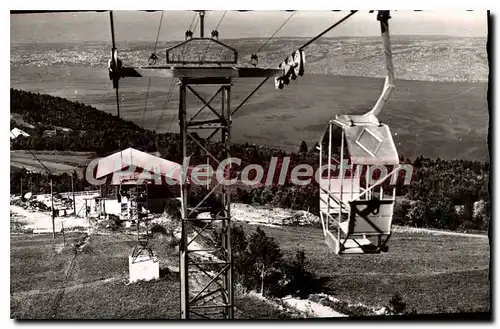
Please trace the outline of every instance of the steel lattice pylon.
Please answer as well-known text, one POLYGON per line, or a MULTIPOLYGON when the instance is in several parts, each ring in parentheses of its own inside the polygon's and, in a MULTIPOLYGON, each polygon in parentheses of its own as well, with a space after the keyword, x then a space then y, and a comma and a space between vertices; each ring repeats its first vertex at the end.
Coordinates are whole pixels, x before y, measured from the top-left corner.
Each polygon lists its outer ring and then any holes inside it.
MULTIPOLYGON (((189 189, 187 184, 183 184, 181 188, 182 235, 180 245, 181 307, 181 318, 212 318, 229 319, 233 318, 233 294, 232 271, 231 235, 230 194, 219 182, 214 186, 206 189, 206 194, 201 201, 195 204, 188 199, 189 189), (207 233, 207 229, 215 222, 220 222, 221 230, 220 241, 214 241, 207 233), (207 220, 200 226, 196 215, 202 212, 210 212, 212 218, 207 220), (220 189, 221 201, 219 206, 209 202, 213 197, 217 189, 220 189)), ((207 157, 218 163, 220 160, 229 158, 230 131, 231 119, 230 100, 231 78, 212 79, 180 78, 179 118, 183 160, 189 157, 187 146, 189 140, 193 141, 205 152, 207 157), (211 137, 215 137, 220 130, 220 138, 221 152, 217 155, 211 154, 191 133, 200 129, 215 129, 211 137), (205 104, 191 117, 187 118, 187 93, 188 89, 205 104), (206 102, 191 86, 200 84, 207 85, 220 85, 219 90, 206 102), (195 121, 196 117, 205 110, 212 113, 217 118, 208 120, 195 121), (221 97, 220 108, 215 109, 208 103, 219 95, 221 97)), ((182 182, 186 182, 185 176, 188 168, 183 167, 183 173, 182 182)))

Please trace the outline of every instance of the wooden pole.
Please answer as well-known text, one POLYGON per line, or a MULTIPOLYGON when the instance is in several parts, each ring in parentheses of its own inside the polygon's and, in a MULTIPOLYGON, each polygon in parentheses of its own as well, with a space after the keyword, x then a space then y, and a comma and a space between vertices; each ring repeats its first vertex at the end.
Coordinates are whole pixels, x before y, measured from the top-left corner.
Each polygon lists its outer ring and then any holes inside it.
POLYGON ((100 190, 100 197, 99 195, 100 200, 99 209, 99 213, 98 217, 99 219, 103 218, 101 216, 105 211, 104 205, 105 207, 105 205, 103 197, 103 192, 102 185, 99 186, 100 190))
POLYGON ((55 217, 53 193, 53 181, 51 176, 50 181, 51 201, 52 222, 53 236, 54 241, 56 237, 55 232, 55 217))
POLYGON ((62 228, 63 240, 63 245, 66 246, 65 242, 65 238, 64 225, 64 221, 61 221, 62 228))
POLYGON ((75 217, 76 215, 76 203, 74 187, 74 176, 72 173, 71 178, 72 195, 73 197, 73 206, 75 217))

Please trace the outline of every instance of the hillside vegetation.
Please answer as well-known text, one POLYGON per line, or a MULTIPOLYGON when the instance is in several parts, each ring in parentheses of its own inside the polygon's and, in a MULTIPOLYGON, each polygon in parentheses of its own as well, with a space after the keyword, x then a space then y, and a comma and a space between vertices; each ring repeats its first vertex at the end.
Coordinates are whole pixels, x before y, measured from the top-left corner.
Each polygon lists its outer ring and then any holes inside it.
MULTIPOLYGON (((11 142, 11 149, 62 150, 96 152, 103 155, 130 147, 145 151, 159 151, 162 157, 181 163, 181 156, 178 134, 159 134, 143 129, 131 122, 122 120, 89 106, 56 97, 11 89, 11 112, 21 115, 23 121, 36 126, 31 137, 20 137, 11 142), (43 136, 43 130, 49 126, 58 126, 70 128, 71 132, 60 132, 54 137, 43 136)), ((450 229, 487 229, 490 213, 488 186, 489 178, 489 164, 477 161, 429 159, 419 157, 412 161, 401 156, 401 162, 414 164, 413 182, 408 186, 404 186, 402 178, 397 181, 397 195, 406 196, 407 201, 400 203, 396 212, 395 223, 421 227, 434 227, 450 229), (484 206, 474 210, 474 204, 479 201, 484 201, 484 206)), ((248 203, 273 205, 288 208, 307 210, 318 214, 318 186, 314 183, 304 187, 292 185, 288 176, 286 184, 282 186, 260 186, 250 189, 237 189, 233 200, 248 203)), ((232 156, 242 159, 242 166, 250 164, 260 164, 266 170, 273 155, 280 158, 276 172, 281 168, 283 156, 290 156, 290 169, 300 163, 311 164, 314 168, 318 166, 317 154, 313 146, 302 143, 295 153, 288 153, 278 149, 261 146, 253 146, 238 144, 232 145, 230 152, 232 156)), ((11 193, 20 193, 20 178, 24 177, 24 182, 32 181, 31 189, 36 193, 45 190, 48 186, 48 178, 40 174, 31 174, 23 170, 13 170, 11 174, 11 193)), ((188 152, 193 154, 191 164, 206 163, 202 150, 192 141, 188 146, 188 152)), ((55 182, 58 191, 70 190, 71 181, 68 176, 63 176, 55 182)), ((219 144, 200 140, 206 148, 215 154, 221 149, 219 144)), ((92 188, 82 179, 77 182, 77 189, 92 188)), ((278 182, 275 174, 273 182, 278 182)))

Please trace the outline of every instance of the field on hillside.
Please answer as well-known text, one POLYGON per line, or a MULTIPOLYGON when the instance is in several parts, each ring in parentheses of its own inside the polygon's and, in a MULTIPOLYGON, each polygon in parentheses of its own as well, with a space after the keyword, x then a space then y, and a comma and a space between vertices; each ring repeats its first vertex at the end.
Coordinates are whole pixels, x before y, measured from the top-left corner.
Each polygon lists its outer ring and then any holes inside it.
MULTIPOLYGON (((89 237, 84 233, 67 234, 67 246, 63 247, 61 234, 54 243, 50 235, 11 235, 11 317, 18 319, 48 319, 52 318, 69 319, 174 319, 179 317, 179 274, 170 270, 178 266, 177 254, 160 235, 152 240, 152 246, 160 261, 161 277, 157 281, 128 284, 128 256, 135 242, 135 236, 119 233, 108 235, 93 234, 89 237), (70 244, 84 243, 83 247, 77 249, 70 244)), ((266 234, 275 237, 286 257, 292 256, 296 247, 304 248, 312 271, 324 282, 323 292, 350 303, 361 303, 374 308, 386 306, 393 294, 400 293, 407 304, 407 309, 421 314, 426 313, 488 311, 490 302, 489 263, 489 248, 487 238, 446 236, 442 235, 398 233, 391 239, 389 252, 379 255, 335 256, 324 244, 321 229, 314 228, 282 227, 277 228, 262 226, 266 234)), ((236 318, 280 318, 288 316, 262 300, 255 299, 250 295, 236 292, 236 318)), ((255 229, 255 225, 241 224, 248 233, 255 229)))
MULTIPOLYGON (((54 243, 51 235, 11 235, 11 318, 22 319, 178 319, 180 304, 179 278, 177 273, 168 271, 168 265, 178 266, 178 259, 173 250, 160 238, 152 240, 153 249, 160 260, 160 280, 128 284, 128 257, 136 241, 134 235, 117 234, 113 235, 93 235, 88 239, 84 233, 67 234, 67 246, 63 248, 61 235, 54 243), (71 244, 85 242, 85 246, 77 251, 71 244)), ((249 295, 236 293, 235 300, 235 317, 240 319, 259 318, 282 318, 288 315, 249 295)))
MULTIPOLYGON (((41 162, 52 172, 57 174, 64 173, 71 173, 75 170, 81 178, 83 173, 83 168, 95 158, 95 153, 91 152, 68 152, 46 151, 32 151, 41 162)), ((39 172, 45 172, 44 167, 35 159, 31 153, 23 150, 14 150, 10 152, 10 166, 16 168, 25 168, 30 171, 39 172)))

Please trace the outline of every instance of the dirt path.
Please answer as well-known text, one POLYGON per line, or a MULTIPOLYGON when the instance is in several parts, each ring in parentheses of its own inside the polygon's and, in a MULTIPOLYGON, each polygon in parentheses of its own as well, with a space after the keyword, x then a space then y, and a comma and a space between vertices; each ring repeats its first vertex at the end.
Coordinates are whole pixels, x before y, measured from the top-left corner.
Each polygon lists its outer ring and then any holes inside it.
MULTIPOLYGON (((65 291, 72 291, 78 289, 90 287, 94 287, 109 283, 116 282, 127 278, 123 276, 116 276, 118 277, 113 277, 105 279, 101 279, 80 284, 72 285, 73 286, 64 287, 65 291)), ((42 290, 36 289, 32 290, 19 292, 11 294, 11 297, 15 298, 45 294, 57 293, 62 288, 54 288, 56 289, 42 290)))
POLYGON ((400 226, 393 226, 393 229, 395 233, 423 233, 441 235, 468 237, 481 238, 488 239, 488 235, 486 234, 480 234, 464 233, 448 231, 433 229, 420 228, 416 228, 400 226))
MULTIPOLYGON (((357 272, 355 276, 381 276, 379 277, 396 276, 400 277, 403 276, 409 277, 422 276, 420 277, 426 276, 430 276, 446 274, 461 273, 465 273, 469 272, 489 270, 491 268, 488 266, 484 266, 480 267, 468 269, 458 270, 450 270, 438 271, 426 272, 422 274, 408 273, 397 273, 375 272, 357 272)), ((332 273, 332 276, 352 276, 352 273, 332 273)))

